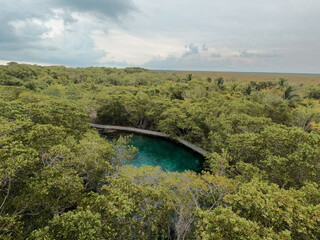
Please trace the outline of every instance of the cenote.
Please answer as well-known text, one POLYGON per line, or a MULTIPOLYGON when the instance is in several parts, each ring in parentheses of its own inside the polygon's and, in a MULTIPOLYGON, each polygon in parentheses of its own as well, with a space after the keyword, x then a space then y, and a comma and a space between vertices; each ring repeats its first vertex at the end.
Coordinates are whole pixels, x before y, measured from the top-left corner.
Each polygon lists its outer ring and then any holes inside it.
MULTIPOLYGON (((152 137, 143 135, 129 134, 132 136, 131 140, 128 144, 138 148, 138 151, 133 159, 127 164, 131 164, 135 166, 140 167, 143 165, 160 166, 164 170, 169 171, 173 171, 182 172, 186 170, 191 170, 199 173, 202 169, 202 164, 204 160, 203 156, 172 141, 161 138, 152 137)), ((118 132, 115 136, 114 132, 113 134, 103 134, 108 140, 114 139, 120 135, 118 132)), ((125 133, 121 133, 121 135, 129 135, 125 133)))

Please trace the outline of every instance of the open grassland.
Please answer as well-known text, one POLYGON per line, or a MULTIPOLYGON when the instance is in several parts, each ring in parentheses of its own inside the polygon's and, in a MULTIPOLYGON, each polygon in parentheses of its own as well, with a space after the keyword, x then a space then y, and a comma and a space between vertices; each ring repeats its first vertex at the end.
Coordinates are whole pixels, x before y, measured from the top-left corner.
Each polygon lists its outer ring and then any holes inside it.
POLYGON ((219 77, 223 77, 227 82, 237 81, 241 82, 248 83, 252 81, 258 82, 277 81, 281 78, 285 78, 289 84, 293 85, 308 84, 316 84, 314 85, 320 84, 320 74, 299 74, 277 73, 256 73, 234 72, 207 72, 185 71, 172 71, 179 75, 184 76, 188 74, 192 74, 195 77, 208 78, 215 79, 219 77))

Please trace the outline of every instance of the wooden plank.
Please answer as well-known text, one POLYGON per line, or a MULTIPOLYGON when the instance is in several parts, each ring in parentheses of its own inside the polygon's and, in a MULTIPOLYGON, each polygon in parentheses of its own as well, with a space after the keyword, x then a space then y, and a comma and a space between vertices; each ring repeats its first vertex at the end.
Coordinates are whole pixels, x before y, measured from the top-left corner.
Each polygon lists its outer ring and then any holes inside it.
POLYGON ((105 125, 90 123, 90 126, 95 128, 102 129, 111 130, 115 130, 129 132, 135 133, 152 136, 166 138, 172 140, 174 140, 184 146, 204 156, 207 152, 203 149, 183 139, 179 138, 174 138, 170 137, 170 135, 155 131, 148 130, 130 127, 123 126, 105 125))

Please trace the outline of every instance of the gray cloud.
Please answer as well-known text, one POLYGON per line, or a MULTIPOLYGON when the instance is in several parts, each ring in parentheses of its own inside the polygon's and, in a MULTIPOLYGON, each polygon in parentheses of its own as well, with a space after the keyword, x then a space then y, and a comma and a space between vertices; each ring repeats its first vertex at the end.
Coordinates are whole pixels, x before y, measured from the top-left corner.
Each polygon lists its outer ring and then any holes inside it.
POLYGON ((199 47, 194 44, 189 44, 188 46, 184 46, 188 49, 187 50, 183 55, 184 56, 188 56, 192 55, 199 54, 200 50, 199 51, 199 47))
POLYGON ((16 37, 13 30, 12 26, 9 25, 7 21, 6 23, 5 21, 1 16, 0 18, 0 22, 1 20, 2 24, 0 24, 0 33, 1 31, 0 38, 0 43, 6 42, 10 42, 16 38, 16 37))
POLYGON ((154 69, 165 70, 191 70, 208 71, 216 69, 220 69, 224 70, 231 71, 235 70, 234 66, 230 60, 222 59, 224 60, 216 61, 211 59, 211 60, 206 59, 199 56, 199 55, 196 57, 191 59, 185 56, 180 57, 176 57, 176 56, 171 55, 164 59, 155 58, 152 60, 143 65, 142 66, 142 67, 154 69), (228 68, 225 67, 228 66, 228 68))
POLYGON ((208 46, 207 48, 206 44, 203 44, 201 50, 204 51, 208 51, 208 46))
POLYGON ((220 58, 222 55, 219 53, 214 53, 210 55, 212 56, 210 57, 216 58, 220 58))
MULTIPOLYGON (((89 1, 85 0, 49 0, 45 1, 35 0, 20 0, 18 3, 14 1, 8 1, 3 3, 0 12, 0 18, 1 24, 0 28, 1 32, 0 38, 0 42, 7 41, 11 41, 26 36, 16 36, 13 28, 10 22, 17 21, 21 21, 35 19, 47 20, 57 15, 64 20, 65 25, 75 23, 77 20, 71 15, 72 11, 92 14, 92 16, 98 17, 107 17, 118 21, 122 15, 124 16, 137 9, 131 0, 93 0, 89 1), (63 9, 63 13, 57 13, 53 11, 55 9, 63 9)), ((39 35, 40 29, 33 26, 29 30, 27 25, 25 29, 26 35, 39 35)), ((46 31, 43 27, 42 32, 46 31)))
POLYGON ((220 70, 241 71, 319 72, 320 67, 319 62, 320 50, 319 46, 320 32, 320 0, 301 1, 297 0, 285 1, 271 0, 267 1, 245 0, 241 3, 237 0, 220 1, 216 0, 202 0, 200 5, 193 0, 164 0, 160 1, 140 0, 22 0, 15 1, 1 0, 0 17, 0 55, 2 59, 29 61, 38 61, 76 66, 97 65, 101 64, 100 59, 108 52, 113 54, 117 62, 106 62, 107 65, 122 66, 127 66, 127 62, 135 64, 133 55, 140 55, 139 62, 145 57, 145 67, 164 69, 220 70), (97 41, 93 36, 98 32, 105 32, 100 44, 105 44, 104 50, 97 49, 97 41), (59 20, 62 28, 61 32, 52 26, 52 20, 59 20), (18 29, 13 26, 19 22, 23 23, 18 29), (111 36, 111 31, 124 34, 111 36), (152 58, 153 51, 150 46, 157 48, 152 58), (140 49, 140 45, 148 46, 140 49), (186 49, 180 47, 186 45, 186 49))
POLYGON ((18 4, 13 4, 13 1, 8 1, 4 3, 3 7, 0 11, 0 23, 1 21, 0 30, 1 33, 0 38, 0 49, 4 49, 4 43, 12 43, 5 46, 13 46, 12 51, 15 48, 13 44, 15 43, 17 44, 16 48, 19 48, 18 44, 28 45, 28 41, 35 41, 48 29, 44 26, 38 26, 29 22, 33 19, 38 19, 45 20, 50 18, 54 15, 48 6, 44 7, 44 8, 37 4, 37 0, 33 3, 27 0, 23 0, 18 4), (26 23, 19 33, 16 32, 14 27, 13 22, 19 22, 26 21, 26 23))
POLYGON ((241 51, 239 55, 235 55, 237 56, 245 58, 271 58, 278 57, 281 55, 279 54, 274 52, 270 53, 256 53, 245 50, 243 51, 241 51))
POLYGON ((230 59, 222 59, 220 54, 212 53, 211 55, 210 53, 212 50, 206 47, 203 51, 203 46, 200 51, 200 48, 194 43, 184 47, 188 49, 180 56, 174 55, 172 54, 165 58, 154 58, 148 62, 142 65, 142 67, 154 69, 167 70, 165 69, 172 70, 197 70, 208 71, 214 69, 220 69, 228 65, 229 70, 233 70, 234 65, 230 59))
POLYGON ((65 7, 70 9, 74 11, 87 12, 92 12, 92 13, 117 19, 121 16, 128 14, 128 13, 133 10, 137 10, 135 6, 131 0, 88 0, 58 0, 53 2, 57 3, 56 7, 65 7))
MULTIPOLYGON (((101 29, 101 22, 113 24, 109 21, 119 22, 121 18, 125 16, 135 9, 135 7, 131 0, 93 0, 89 1, 83 0, 74 1, 70 0, 50 0, 46 1, 34 0, 21 0, 17 2, 11 1, 4 2, 0 11, 0 20, 2 24, 0 26, 0 53, 1 59, 44 62, 56 64, 63 64, 71 66, 77 66, 98 65, 101 57, 105 56, 105 52, 95 48, 95 44, 91 37, 92 31, 101 29), (52 31, 50 24, 51 20, 63 21, 63 32, 58 36, 50 37, 50 31, 52 31), (90 23, 81 24, 74 16, 74 12, 88 14, 87 18, 91 18, 90 23)), ((102 30, 107 31, 105 25, 102 30)))
POLYGON ((90 39, 83 36, 73 42, 66 42, 63 37, 59 40, 57 40, 61 43, 57 44, 55 39, 55 41, 49 40, 45 43, 39 42, 32 44, 30 43, 25 46, 21 47, 15 51, 11 50, 12 46, 7 46, 8 50, 0 50, 2 58, 7 60, 18 61, 26 61, 26 57, 30 62, 41 62, 61 65, 62 64, 69 66, 77 66, 81 67, 88 66, 95 66, 99 64, 98 59, 105 56, 105 53, 101 51, 95 50, 94 46, 94 42, 90 39))

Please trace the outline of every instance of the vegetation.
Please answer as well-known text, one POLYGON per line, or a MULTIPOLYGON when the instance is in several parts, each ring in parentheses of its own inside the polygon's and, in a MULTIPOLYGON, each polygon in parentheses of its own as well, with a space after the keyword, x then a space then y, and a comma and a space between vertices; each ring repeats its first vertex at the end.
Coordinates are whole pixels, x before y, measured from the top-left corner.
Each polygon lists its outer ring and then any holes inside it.
POLYGON ((42 67, 12 63, 0 68, 0 239, 268 239, 320 239, 320 119, 319 84, 291 84, 284 78, 271 81, 229 81, 222 76, 214 78, 189 73, 159 72, 136 68, 117 69, 111 68, 68 68, 61 66, 42 67), (158 167, 145 166, 140 168, 122 164, 133 156, 135 149, 127 147, 128 138, 121 138, 116 142, 108 142, 89 126, 89 121, 104 124, 118 124, 159 131, 183 138, 207 150, 204 171, 200 174, 189 171, 183 173, 165 172, 158 167))

